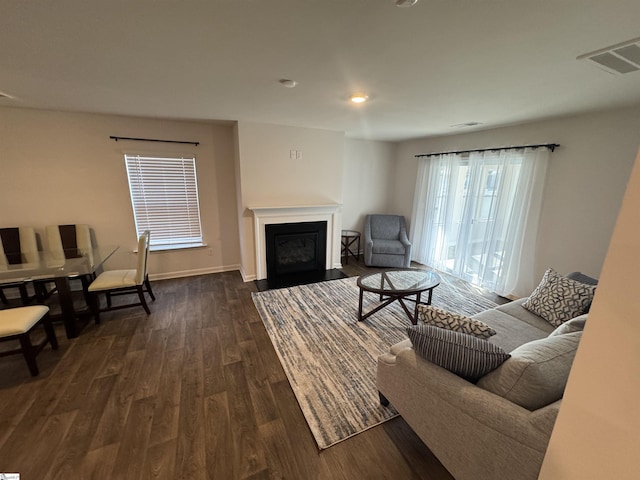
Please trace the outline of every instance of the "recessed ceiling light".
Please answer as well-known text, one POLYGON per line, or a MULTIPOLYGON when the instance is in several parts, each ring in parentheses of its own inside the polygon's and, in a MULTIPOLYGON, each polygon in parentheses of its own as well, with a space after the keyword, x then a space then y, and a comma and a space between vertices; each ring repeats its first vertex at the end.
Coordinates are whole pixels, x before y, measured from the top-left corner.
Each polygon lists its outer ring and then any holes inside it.
POLYGON ((367 101, 368 100, 368 96, 362 93, 358 93, 356 94, 351 95, 350 100, 353 103, 363 103, 367 101))
POLYGON ((419 0, 395 0, 395 5, 398 7, 404 8, 414 6, 417 2, 419 0))
POLYGON ((294 88, 297 84, 298 83, 294 80, 288 79, 280 79, 279 82, 282 85, 287 88, 294 88))

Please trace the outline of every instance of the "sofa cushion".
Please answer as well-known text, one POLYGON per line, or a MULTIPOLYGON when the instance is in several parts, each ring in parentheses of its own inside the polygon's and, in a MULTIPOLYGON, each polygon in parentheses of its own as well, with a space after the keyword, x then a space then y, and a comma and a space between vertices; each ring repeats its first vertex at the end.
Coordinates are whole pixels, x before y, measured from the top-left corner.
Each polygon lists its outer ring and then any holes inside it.
POLYGON ((575 332, 579 331, 583 331, 586 324, 586 321, 588 314, 584 314, 566 322, 562 324, 553 331, 549 336, 561 335, 575 332))
POLYGON ((479 338, 466 334, 440 328, 430 325, 415 325, 407 328, 407 332, 415 351, 427 360, 456 374, 468 380, 473 382, 497 367, 509 358, 509 354, 499 347, 479 338))
POLYGON ((563 323, 584 313, 591 303, 595 290, 595 286, 585 284, 560 275, 552 269, 547 269, 540 283, 528 299, 521 305, 526 309, 538 315, 556 327, 563 323))
POLYGON ((535 327, 530 324, 518 320, 512 316, 496 308, 493 308, 479 313, 472 316, 472 318, 487 324, 497 332, 496 335, 489 337, 487 341, 501 347, 504 351, 508 352, 524 344, 536 339, 546 338, 554 328, 550 324, 538 317, 539 321, 546 329, 535 327))
MULTIPOLYGON (((494 309, 496 310, 505 313, 518 320, 523 323, 530 325, 540 330, 550 333, 555 327, 541 317, 523 307, 522 304, 528 300, 528 298, 523 298, 504 304, 500 305, 494 309)), ((475 314, 472 318, 476 318, 475 314)), ((528 340, 534 340, 532 338, 528 340)))
POLYGON ((551 336, 530 342, 517 348, 511 352, 511 357, 494 370, 481 378, 477 383, 478 386, 530 410, 535 410, 558 400, 562 397, 572 364, 581 336, 583 332, 574 332, 569 334, 551 336))
POLYGON ((424 323, 438 327, 475 336, 479 338, 488 338, 496 334, 495 330, 483 322, 462 315, 449 312, 430 305, 418 305, 418 318, 424 323))

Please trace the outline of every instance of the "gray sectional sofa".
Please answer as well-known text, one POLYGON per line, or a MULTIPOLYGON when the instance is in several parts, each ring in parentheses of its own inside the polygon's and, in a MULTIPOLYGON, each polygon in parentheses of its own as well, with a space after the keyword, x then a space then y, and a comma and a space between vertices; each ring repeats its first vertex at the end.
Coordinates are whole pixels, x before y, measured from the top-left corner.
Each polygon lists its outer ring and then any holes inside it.
MULTIPOLYGON (((537 478, 561 403, 561 399, 586 318, 586 314, 568 322, 557 328, 522 306, 526 299, 521 299, 477 314, 472 317, 485 323, 497 332, 486 341, 511 353, 511 358, 476 381, 469 381, 427 360, 417 352, 409 339, 392 346, 389 352, 378 357, 377 384, 383 403, 389 401, 423 441, 457 480, 524 480, 537 478)), ((580 274, 573 274, 578 280, 593 284, 595 280, 580 274)))

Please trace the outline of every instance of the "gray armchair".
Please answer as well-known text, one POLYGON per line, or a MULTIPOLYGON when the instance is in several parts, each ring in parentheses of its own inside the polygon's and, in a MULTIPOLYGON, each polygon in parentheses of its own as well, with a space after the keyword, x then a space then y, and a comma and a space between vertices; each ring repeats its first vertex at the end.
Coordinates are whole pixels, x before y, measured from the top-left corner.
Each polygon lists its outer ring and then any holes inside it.
POLYGON ((406 230, 405 217, 396 215, 367 215, 365 219, 364 232, 364 261, 366 266, 409 268, 411 259, 411 244, 408 239, 406 230))

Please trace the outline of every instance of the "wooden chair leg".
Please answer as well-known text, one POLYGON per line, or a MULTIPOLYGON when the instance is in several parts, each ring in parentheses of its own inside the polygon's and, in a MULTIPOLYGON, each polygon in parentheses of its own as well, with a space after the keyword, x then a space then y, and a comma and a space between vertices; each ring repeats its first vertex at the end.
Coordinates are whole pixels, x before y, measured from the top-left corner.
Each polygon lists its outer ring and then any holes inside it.
POLYGON ((82 286, 83 294, 85 301, 89 306, 91 301, 90 296, 91 294, 89 293, 88 288, 93 278, 89 275, 81 275, 80 278, 82 286))
POLYGON ((2 289, 0 287, 0 300, 3 304, 7 305, 8 303, 8 301, 2 289))
POLYGON ((23 283, 18 286, 21 299, 22 305, 26 306, 29 305, 30 301, 28 293, 26 284, 23 283))
POLYGON ((151 313, 144 296, 144 290, 141 284, 136 287, 140 302, 148 315, 151 313))
POLYGON ((112 301, 111 294, 110 292, 106 292, 106 294, 107 306, 110 307, 112 306, 112 301))
POLYGON ((48 341, 50 344, 53 350, 57 350, 59 346, 53 325, 50 318, 49 313, 48 313, 43 317, 42 321, 47 337, 48 341))
POLYGON ((96 292, 89 292, 89 305, 91 310, 94 317, 95 324, 100 324, 100 303, 99 294, 96 292))
POLYGON ((145 284, 147 291, 151 297, 154 302, 156 299, 152 291, 150 282, 148 276, 148 274, 145 278, 145 284))
POLYGON ((36 353, 31 342, 29 331, 18 338, 20 342, 22 351, 32 376, 37 376, 39 372, 35 357, 36 353))

